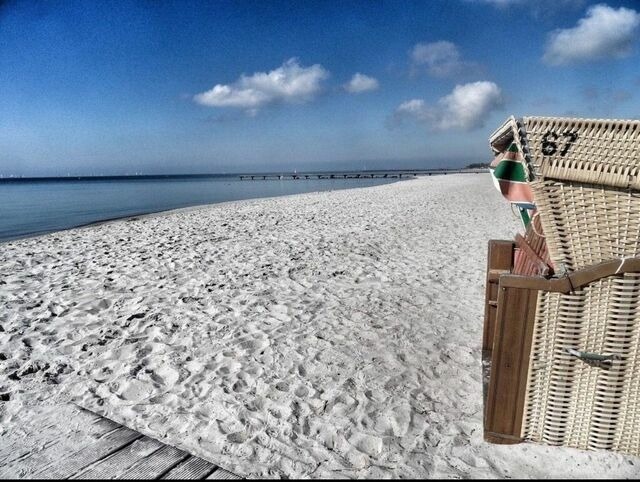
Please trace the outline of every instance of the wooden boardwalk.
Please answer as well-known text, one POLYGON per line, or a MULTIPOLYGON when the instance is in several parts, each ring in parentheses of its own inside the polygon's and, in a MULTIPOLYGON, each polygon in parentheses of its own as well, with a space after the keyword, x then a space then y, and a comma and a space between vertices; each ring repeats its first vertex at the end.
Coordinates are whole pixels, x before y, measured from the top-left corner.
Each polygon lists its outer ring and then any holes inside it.
POLYGON ((65 444, 57 440, 51 440, 41 446, 41 450, 35 450, 20 454, 13 460, 5 460, 0 465, 0 478, 79 479, 239 479, 241 478, 207 461, 143 435, 100 416, 87 412, 93 418, 90 442, 77 445, 72 449, 65 449, 65 444))

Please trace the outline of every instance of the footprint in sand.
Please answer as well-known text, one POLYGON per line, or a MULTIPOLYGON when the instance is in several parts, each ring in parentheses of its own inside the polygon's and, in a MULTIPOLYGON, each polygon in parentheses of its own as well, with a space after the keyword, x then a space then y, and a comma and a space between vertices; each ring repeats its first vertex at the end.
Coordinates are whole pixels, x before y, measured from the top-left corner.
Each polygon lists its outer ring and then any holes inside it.
POLYGON ((232 390, 235 392, 242 392, 246 390, 247 388, 247 384, 244 380, 240 379, 238 379, 232 386, 232 390))
POLYGON ((176 384, 180 377, 178 370, 166 365, 164 365, 153 369, 151 376, 151 380, 158 385, 162 385, 170 387, 176 384))
POLYGON ((288 392, 289 390, 289 384, 286 382, 282 381, 277 383, 276 384, 275 386, 277 390, 284 392, 288 392))
POLYGON ((236 443, 242 443, 248 439, 248 435, 246 433, 242 432, 237 432, 229 434, 226 437, 229 442, 236 443))
POLYGON ((383 447, 383 439, 379 437, 371 435, 359 433, 355 433, 352 437, 349 438, 349 443, 355 447, 360 451, 372 457, 378 457, 382 453, 383 447))
POLYGON ((125 400, 135 402, 144 400, 148 398, 154 391, 152 385, 148 383, 138 380, 131 380, 126 382, 122 385, 122 389, 120 393, 120 397, 125 400))
POLYGON ((261 351, 268 347, 270 343, 268 338, 263 339, 246 340, 240 343, 240 347, 250 352, 254 352, 261 351))
POLYGON ((262 412, 264 409, 266 403, 264 399, 260 397, 256 397, 245 404, 245 408, 250 411, 257 412, 262 412))
POLYGON ((241 370, 242 369, 242 365, 237 362, 231 361, 229 362, 224 364, 217 369, 217 373, 224 376, 229 374, 231 373, 235 373, 241 370))
POLYGON ((307 396, 309 392, 308 388, 306 386, 302 385, 299 385, 294 392, 295 395, 301 398, 303 398, 307 396))

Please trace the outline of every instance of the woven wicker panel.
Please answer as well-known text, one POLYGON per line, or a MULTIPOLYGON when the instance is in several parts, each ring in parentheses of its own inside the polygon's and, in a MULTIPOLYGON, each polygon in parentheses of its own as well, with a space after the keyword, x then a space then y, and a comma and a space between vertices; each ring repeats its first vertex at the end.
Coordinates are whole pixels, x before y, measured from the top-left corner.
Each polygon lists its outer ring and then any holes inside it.
POLYGON ((565 118, 525 117, 522 121, 524 132, 522 147, 531 164, 534 175, 538 178, 573 181, 625 188, 640 189, 640 121, 600 120, 565 118))
POLYGON ((615 258, 636 256, 640 255, 640 193, 630 189, 605 187, 575 182, 546 180, 531 183, 551 259, 557 271, 561 272, 563 267, 570 271, 615 258))
POLYGON ((634 273, 611 277, 595 282, 584 289, 568 295, 544 292, 539 297, 534 332, 522 435, 529 440, 586 449, 608 449, 640 455, 640 274, 634 273), (608 368, 592 366, 566 352, 566 347, 586 352, 621 356, 608 368))

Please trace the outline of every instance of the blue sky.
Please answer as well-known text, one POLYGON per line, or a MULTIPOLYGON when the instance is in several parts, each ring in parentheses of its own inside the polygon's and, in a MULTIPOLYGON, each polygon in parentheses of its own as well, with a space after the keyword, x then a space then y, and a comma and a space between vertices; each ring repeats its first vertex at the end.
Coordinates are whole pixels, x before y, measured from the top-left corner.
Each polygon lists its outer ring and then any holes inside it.
POLYGON ((628 118, 640 118, 640 1, 532 0, 475 0, 262 2, 127 2, 0 2, 0 175, 32 175, 229 172, 460 166, 490 158, 486 137, 510 115, 559 115, 628 118))

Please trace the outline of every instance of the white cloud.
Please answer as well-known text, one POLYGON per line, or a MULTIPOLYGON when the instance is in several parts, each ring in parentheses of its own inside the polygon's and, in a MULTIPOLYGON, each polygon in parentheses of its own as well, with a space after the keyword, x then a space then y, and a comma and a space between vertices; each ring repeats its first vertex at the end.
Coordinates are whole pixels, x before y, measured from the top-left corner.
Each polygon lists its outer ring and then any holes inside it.
POLYGON ((374 78, 360 73, 356 73, 347 84, 344 85, 345 90, 350 93, 356 93, 354 94, 370 91, 376 90, 379 86, 379 82, 374 78))
POLYGON ((397 108, 395 113, 397 118, 412 118, 419 121, 431 122, 431 121, 435 120, 436 115, 435 111, 427 106, 424 100, 420 99, 412 99, 404 102, 397 108))
POLYGON ((469 68, 474 67, 473 63, 463 61, 457 46, 453 43, 448 41, 437 41, 430 43, 419 43, 414 46, 410 53, 411 59, 414 66, 426 66, 428 73, 433 76, 438 77, 446 77, 458 74, 469 68))
POLYGON ((438 125, 443 129, 455 127, 466 129, 472 129, 483 125, 486 117, 491 111, 499 107, 502 103, 502 94, 500 89, 495 83, 486 81, 481 81, 462 85, 457 85, 451 93, 439 101, 443 114, 438 125))
POLYGON ((205 106, 218 107, 230 107, 246 109, 250 116, 256 115, 258 109, 266 105, 279 102, 300 103, 312 100, 321 91, 321 84, 330 74, 319 63, 309 67, 300 66, 297 59, 292 58, 278 68, 268 72, 257 72, 250 76, 242 75, 239 80, 232 84, 217 84, 212 89, 194 96, 194 101, 205 106))
POLYGON ((437 129, 443 130, 457 128, 468 130, 472 130, 483 126, 488 115, 502 105, 502 91, 495 83, 487 81, 480 81, 456 86, 450 94, 438 100, 437 105, 429 106, 421 99, 412 99, 401 104, 395 111, 394 118, 399 121, 409 119, 430 124, 437 129))
POLYGON ((543 60, 552 65, 560 65, 609 57, 618 58, 628 56, 631 52, 636 29, 640 23, 640 13, 623 7, 615 9, 603 4, 599 4, 588 9, 586 17, 579 20, 577 26, 569 29, 560 29, 550 34, 543 60))

